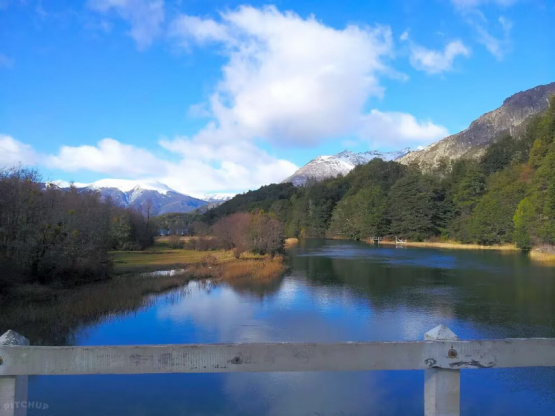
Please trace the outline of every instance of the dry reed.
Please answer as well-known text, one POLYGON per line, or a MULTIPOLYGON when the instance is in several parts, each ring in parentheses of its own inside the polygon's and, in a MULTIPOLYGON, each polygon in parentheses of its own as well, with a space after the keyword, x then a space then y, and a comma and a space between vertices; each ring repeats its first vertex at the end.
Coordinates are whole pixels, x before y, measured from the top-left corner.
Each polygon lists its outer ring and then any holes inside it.
POLYGON ((538 264, 548 266, 555 266, 555 253, 542 251, 541 249, 536 249, 531 251, 530 251, 529 255, 531 260, 538 263, 538 264))
MULTIPOLYGON (((403 246, 429 248, 451 249, 472 250, 485 250, 508 251, 516 251, 520 250, 513 244, 493 245, 467 244, 452 241, 439 241, 417 242, 411 242, 410 241, 398 245, 403 246)), ((397 245, 396 241, 382 240, 379 244, 388 245, 397 245)), ((368 243, 373 243, 373 240, 363 240, 368 243)))
POLYGON ((299 243, 299 239, 297 238, 286 238, 284 242, 284 247, 286 248, 290 248, 295 246, 299 243))

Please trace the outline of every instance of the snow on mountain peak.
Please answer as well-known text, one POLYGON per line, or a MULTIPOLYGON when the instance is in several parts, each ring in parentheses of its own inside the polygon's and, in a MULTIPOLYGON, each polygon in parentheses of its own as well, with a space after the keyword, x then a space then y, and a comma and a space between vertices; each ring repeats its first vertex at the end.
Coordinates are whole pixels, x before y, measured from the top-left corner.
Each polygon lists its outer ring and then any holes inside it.
POLYGON ((133 190, 149 190, 156 191, 164 195, 168 192, 177 192, 167 186, 157 181, 138 181, 134 180, 112 179, 102 179, 89 184, 82 184, 86 187, 92 189, 116 188, 123 192, 129 192, 133 190))
MULTIPOLYGON (((114 204, 124 207, 130 207, 144 213, 145 207, 148 206, 150 215, 157 215, 169 213, 180 213, 189 212, 204 206, 209 205, 209 201, 198 199, 188 195, 180 193, 160 182, 152 180, 103 179, 90 183, 73 183, 73 186, 83 191, 90 190, 98 191, 102 198, 109 198, 114 204)), ((60 188, 65 189, 69 188, 71 184, 65 181, 58 180, 49 182, 45 185, 51 184, 60 188)))
POLYGON ((371 159, 379 158, 388 161, 396 160, 408 153, 411 149, 405 149, 404 151, 392 152, 382 152, 373 150, 359 153, 346 150, 331 156, 325 155, 317 157, 299 169, 294 174, 283 181, 292 183, 296 186, 301 186, 311 179, 318 181, 349 173, 355 166, 368 163, 371 159))
POLYGON ((210 202, 218 202, 227 201, 233 198, 237 194, 233 193, 209 193, 205 194, 197 194, 195 197, 202 200, 210 202))

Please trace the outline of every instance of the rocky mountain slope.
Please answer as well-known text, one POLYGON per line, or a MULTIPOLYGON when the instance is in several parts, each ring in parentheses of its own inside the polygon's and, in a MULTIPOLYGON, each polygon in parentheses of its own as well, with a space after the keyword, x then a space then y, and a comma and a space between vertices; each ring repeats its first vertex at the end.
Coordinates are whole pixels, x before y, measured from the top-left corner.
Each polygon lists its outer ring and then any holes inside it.
POLYGON ((555 82, 546 85, 542 85, 513 95, 505 100, 501 107, 485 114, 470 124, 468 128, 461 132, 447 137, 419 151, 412 152, 397 160, 401 163, 407 164, 415 162, 424 168, 436 166, 444 158, 452 159, 480 157, 488 146, 498 138, 507 133, 517 137, 525 131, 526 122, 533 116, 547 109, 549 97, 555 93, 555 82))
POLYGON ((312 160, 281 183, 291 183, 296 186, 301 186, 305 184, 310 180, 320 181, 326 179, 349 173, 355 166, 368 163, 371 159, 380 158, 387 161, 394 160, 407 154, 409 150, 397 152, 386 152, 372 151, 357 153, 347 150, 337 154, 329 156, 320 156, 312 160))
MULTIPOLYGON (((167 213, 180 213, 189 212, 201 207, 209 205, 215 205, 221 203, 230 198, 230 195, 205 195, 206 199, 195 198, 178 192, 159 182, 153 181, 140 181, 109 179, 104 179, 89 184, 79 183, 73 184, 81 191, 92 190, 99 191, 103 198, 111 198, 114 203, 120 206, 133 208, 144 213, 150 212, 151 217, 167 213)), ((53 181, 51 183, 63 189, 68 188, 70 184, 63 181, 53 181)))

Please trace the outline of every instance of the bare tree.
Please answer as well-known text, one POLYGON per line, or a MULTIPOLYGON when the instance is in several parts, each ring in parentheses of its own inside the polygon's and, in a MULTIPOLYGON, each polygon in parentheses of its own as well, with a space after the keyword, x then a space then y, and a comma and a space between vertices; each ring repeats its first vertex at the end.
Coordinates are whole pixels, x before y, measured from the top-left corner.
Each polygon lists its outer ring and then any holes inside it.
POLYGON ((239 258, 241 254, 246 251, 252 250, 252 243, 250 237, 250 229, 252 221, 252 218, 250 214, 242 213, 236 213, 218 221, 212 228, 214 236, 222 242, 227 249, 232 249, 236 258, 239 258))

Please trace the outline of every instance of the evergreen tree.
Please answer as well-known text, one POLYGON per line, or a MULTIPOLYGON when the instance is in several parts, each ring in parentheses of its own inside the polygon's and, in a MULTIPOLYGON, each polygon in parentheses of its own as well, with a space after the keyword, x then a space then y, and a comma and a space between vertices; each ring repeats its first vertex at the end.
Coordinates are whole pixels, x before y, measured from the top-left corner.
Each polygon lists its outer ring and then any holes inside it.
POLYGON ((389 216, 391 223, 391 232, 399 237, 408 238, 419 241, 437 234, 438 229, 433 220, 437 208, 434 204, 435 194, 432 180, 419 172, 413 170, 394 184, 389 195, 389 216))
POLYGON ((526 185, 521 179, 521 174, 524 168, 522 165, 516 165, 494 174, 488 180, 487 186, 488 190, 475 207, 468 225, 470 234, 473 241, 486 245, 493 244, 508 243, 513 241, 513 234, 514 228, 513 219, 517 207, 522 199, 525 195, 526 185))
POLYGON ((346 197, 339 202, 334 210, 328 234, 333 237, 339 236, 354 239, 359 239, 374 236, 382 236, 387 233, 386 213, 387 207, 387 198, 383 191, 377 185, 369 188, 363 189, 354 195, 346 197))

